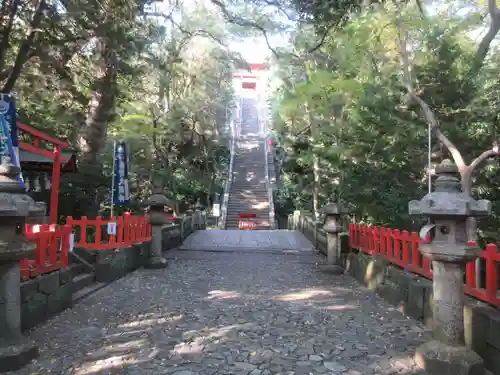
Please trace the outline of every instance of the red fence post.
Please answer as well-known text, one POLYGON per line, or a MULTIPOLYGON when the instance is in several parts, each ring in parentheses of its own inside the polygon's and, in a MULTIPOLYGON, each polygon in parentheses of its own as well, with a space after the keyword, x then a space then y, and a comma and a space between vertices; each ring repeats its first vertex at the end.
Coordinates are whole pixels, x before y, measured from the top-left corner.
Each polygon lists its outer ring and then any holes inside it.
POLYGON ((387 242, 386 251, 386 257, 390 262, 393 258, 393 252, 394 236, 393 231, 391 228, 387 228, 386 235, 387 242))
POLYGON ((49 258, 49 263, 52 267, 52 265, 56 265, 59 261, 59 238, 61 233, 56 233, 56 225, 52 224, 50 224, 48 228, 47 235, 48 242, 49 258))
POLYGON ((130 214, 129 212, 125 212, 123 216, 124 234, 124 238, 123 243, 128 245, 129 243, 130 245, 130 214))
POLYGON ((402 263, 404 267, 408 267, 410 264, 410 249, 409 251, 410 243, 410 236, 408 231, 404 230, 401 237, 402 243, 402 263))
POLYGON ((119 216, 116 221, 117 225, 117 231, 116 242, 117 246, 121 246, 123 244, 124 238, 124 223, 123 216, 119 216))
POLYGON ((497 294, 498 288, 498 269, 496 259, 499 256, 497 246, 493 244, 488 244, 484 253, 486 260, 486 268, 485 266, 486 274, 486 292, 487 302, 494 303, 498 300, 497 294))
POLYGON ((82 216, 80 220, 80 237, 79 242, 82 247, 86 247, 87 243, 87 218, 86 216, 82 216))
POLYGON ((67 267, 69 264, 69 255, 70 237, 72 232, 72 228, 71 225, 67 224, 62 227, 61 234, 61 251, 60 260, 63 265, 67 267))
POLYGON ((395 229, 393 233, 394 241, 394 247, 393 252, 394 258, 397 264, 401 264, 401 233, 399 229, 395 229))

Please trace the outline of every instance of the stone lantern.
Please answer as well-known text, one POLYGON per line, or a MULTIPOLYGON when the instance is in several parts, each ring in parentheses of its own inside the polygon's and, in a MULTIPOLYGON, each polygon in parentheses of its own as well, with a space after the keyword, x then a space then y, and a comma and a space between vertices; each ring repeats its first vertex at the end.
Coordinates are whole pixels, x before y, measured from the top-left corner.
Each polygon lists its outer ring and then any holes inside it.
POLYGON ((323 267, 325 271, 327 271, 338 274, 343 273, 343 269, 339 263, 341 247, 341 240, 340 235, 343 231, 342 217, 348 213, 348 211, 340 202, 333 202, 325 205, 320 211, 324 216, 323 230, 326 232, 327 240, 327 265, 323 267))
POLYGON ((25 225, 30 216, 44 217, 46 206, 42 203, 37 203, 30 197, 24 193, 17 179, 20 173, 19 168, 14 166, 1 154, 2 162, 0 166, 0 372, 16 371, 38 356, 38 349, 35 343, 21 335, 21 301, 20 270, 19 261, 24 258, 33 256, 37 245, 26 240, 25 225))
POLYGON ((444 160, 436 169, 437 178, 434 191, 426 195, 419 201, 410 201, 409 206, 409 215, 423 215, 429 217, 433 224, 424 225, 419 234, 423 239, 432 231, 431 241, 420 246, 421 253, 432 261, 433 273, 433 340, 424 344, 417 349, 415 360, 419 366, 432 375, 454 374, 459 375, 484 374, 483 361, 479 355, 464 346, 464 282, 463 271, 466 263, 478 257, 482 251, 478 246, 468 244, 466 225, 467 218, 471 217, 488 216, 491 212, 491 202, 484 200, 475 200, 467 194, 462 192, 457 167, 449 160, 444 160))
POLYGON ((170 206, 170 201, 164 194, 156 193, 151 196, 145 203, 149 208, 150 223, 152 227, 152 242, 150 250, 149 258, 146 264, 146 268, 165 268, 167 265, 167 261, 163 256, 163 246, 162 229, 163 225, 171 223, 164 210, 165 206, 170 206))

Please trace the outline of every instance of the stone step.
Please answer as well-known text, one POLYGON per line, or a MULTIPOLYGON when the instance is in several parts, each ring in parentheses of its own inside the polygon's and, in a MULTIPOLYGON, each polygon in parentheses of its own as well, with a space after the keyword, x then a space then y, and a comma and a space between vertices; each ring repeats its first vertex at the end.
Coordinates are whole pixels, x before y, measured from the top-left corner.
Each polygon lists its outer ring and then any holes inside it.
POLYGON ((231 185, 231 191, 236 191, 241 192, 246 190, 250 191, 255 190, 267 191, 267 186, 266 188, 265 182, 251 183, 247 181, 239 181, 235 182, 233 181, 231 185))
POLYGON ((73 277, 72 283, 73 281, 73 293, 74 293, 83 289, 89 286, 95 282, 95 275, 92 273, 83 273, 73 277))
POLYGON ((251 208, 256 210, 260 210, 264 207, 262 206, 265 205, 269 206, 269 203, 267 199, 262 199, 249 202, 246 200, 235 200, 237 199, 232 200, 230 199, 228 203, 228 207, 242 207, 251 208))
POLYGON ((262 212, 258 213, 254 212, 248 212, 243 210, 236 212, 230 213, 226 216, 226 220, 239 220, 240 218, 240 214, 255 214, 257 220, 268 220, 269 218, 269 212, 262 212))
POLYGON ((235 218, 239 219, 239 215, 242 214, 255 214, 257 218, 268 217, 269 215, 269 210, 263 210, 259 212, 253 211, 243 208, 239 209, 235 209, 229 210, 226 216, 226 218, 235 218))
POLYGON ((85 272, 85 267, 83 264, 77 263, 73 263, 75 264, 71 264, 69 268, 70 268, 71 277, 73 278, 85 272))
POLYGON ((255 205, 251 204, 230 204, 232 205, 228 205, 228 212, 235 212, 239 210, 245 210, 246 212, 255 213, 259 213, 261 212, 268 211, 269 208, 269 204, 264 205, 256 207, 255 205))
POLYGON ((101 289, 107 285, 109 285, 107 283, 99 282, 95 282, 86 287, 83 288, 73 293, 73 303, 76 303, 84 298, 85 298, 96 292, 101 289))
POLYGON ((254 212, 250 212, 246 210, 237 210, 229 212, 228 213, 225 219, 239 219, 241 213, 242 214, 255 214, 258 219, 264 218, 268 218, 269 214, 269 211, 254 212))
POLYGON ((259 193, 263 193, 267 194, 267 186, 262 186, 265 184, 261 184, 258 186, 241 186, 237 185, 237 186, 232 185, 230 190, 230 194, 246 194, 259 193))
POLYGON ((242 193, 230 194, 229 201, 229 202, 242 203, 240 204, 250 205, 262 203, 268 203, 268 196, 267 192, 265 193, 242 193))

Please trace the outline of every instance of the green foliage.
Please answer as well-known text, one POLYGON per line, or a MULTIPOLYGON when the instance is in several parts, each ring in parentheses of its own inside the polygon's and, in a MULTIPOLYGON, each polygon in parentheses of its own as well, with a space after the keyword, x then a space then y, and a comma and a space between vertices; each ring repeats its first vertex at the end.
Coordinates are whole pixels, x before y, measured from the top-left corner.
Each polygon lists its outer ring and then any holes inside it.
MULTIPOLYGON (((405 21, 411 47, 411 70, 420 95, 430 106, 441 124, 441 129, 460 150, 468 162, 492 145, 500 128, 498 90, 500 86, 498 71, 499 51, 492 50, 482 69, 476 71, 474 65, 477 43, 469 37, 470 30, 477 26, 477 13, 462 18, 441 13, 423 19, 418 16, 418 9, 407 6, 401 15, 389 4, 383 7, 375 7, 351 16, 341 27, 331 31, 320 49, 306 60, 300 58, 317 35, 311 35, 307 27, 299 26, 293 40, 296 57, 279 64, 284 83, 275 94, 276 107, 274 111, 273 126, 284 155, 281 159, 282 185, 276 199, 281 210, 289 212, 295 208, 313 211, 314 187, 318 189, 319 206, 338 197, 351 206, 356 220, 411 229, 415 219, 408 216, 408 201, 420 198, 427 192, 427 124, 418 105, 410 100, 401 79, 402 74, 399 48, 397 40, 396 15, 405 21)), ((495 188, 498 184, 498 162, 490 161, 478 172, 474 192, 476 196, 492 200, 495 207, 500 206, 500 196, 495 188)), ((482 236, 490 238, 499 238, 500 217, 498 213, 481 222, 482 236)), ((450 156, 433 136, 432 164, 450 156)), ((345 12, 345 4, 319 3, 345 12)), ((333 12, 323 17, 336 17, 333 12)))
MULTIPOLYGON (((166 13, 156 12, 158 3, 149 1, 113 0, 104 2, 92 0, 78 0, 60 3, 43 1, 23 4, 15 0, 2 1, 0 15, 0 81, 4 91, 16 91, 21 121, 66 141, 79 153, 79 170, 77 174, 64 174, 61 181, 60 214, 72 216, 105 214, 109 211, 113 152, 113 140, 125 139, 130 148, 132 209, 140 209, 140 201, 157 188, 174 198, 180 211, 198 202, 208 205, 222 185, 222 176, 228 161, 228 143, 225 125, 231 113, 226 110, 233 99, 232 72, 235 61, 239 63, 238 57, 227 51, 225 44, 229 35, 222 16, 213 15, 209 21, 198 14, 207 14, 207 9, 163 1, 161 9, 166 13), (7 28, 12 20, 12 29, 7 28)), ((48 200, 48 194, 42 194, 39 198, 48 200)))

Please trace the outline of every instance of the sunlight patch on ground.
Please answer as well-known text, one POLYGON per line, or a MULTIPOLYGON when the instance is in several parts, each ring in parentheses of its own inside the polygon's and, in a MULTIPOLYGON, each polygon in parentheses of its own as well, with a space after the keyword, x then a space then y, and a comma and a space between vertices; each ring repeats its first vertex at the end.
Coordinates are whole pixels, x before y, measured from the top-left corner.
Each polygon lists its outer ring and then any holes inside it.
POLYGON ((357 306, 350 304, 346 304, 342 305, 334 305, 326 306, 325 309, 328 310, 335 311, 339 311, 351 309, 356 309, 357 307, 357 306))
POLYGON ((276 296, 272 298, 281 301, 294 301, 305 300, 318 296, 332 295, 332 292, 324 290, 312 289, 307 289, 293 293, 277 296, 276 296))
POLYGON ((254 209, 261 209, 268 208, 269 205, 268 202, 259 202, 257 203, 252 205, 251 207, 254 209))
POLYGON ((207 293, 211 296, 205 298, 209 300, 216 299, 224 299, 241 297, 241 295, 239 292, 233 291, 214 290, 207 293))
POLYGON ((240 147, 238 148, 250 150, 254 149, 259 148, 259 143, 245 142, 244 142, 238 146, 240 147))
POLYGON ((399 357, 387 358, 380 360, 378 360, 369 365, 368 368, 378 373, 384 371, 384 373, 396 373, 400 374, 408 372, 408 368, 412 368, 414 366, 414 362, 413 358, 409 356, 399 357))
POLYGON ((171 352, 173 354, 190 354, 197 353, 203 350, 203 346, 212 343, 220 343, 222 339, 226 337, 233 332, 241 332, 254 330, 257 327, 255 323, 243 323, 215 328, 210 328, 206 327, 199 330, 192 330, 184 332, 182 335, 184 342, 177 344, 171 352))
POLYGON ((85 364, 75 370, 72 374, 75 375, 87 375, 96 374, 109 369, 114 368, 121 368, 132 365, 138 363, 134 355, 121 355, 119 356, 113 356, 108 358, 85 364))
POLYGON ((204 299, 210 300, 213 299, 221 299, 236 298, 241 297, 241 293, 233 291, 234 290, 213 290, 207 293, 211 296, 204 299))
POLYGON ((139 328, 144 327, 153 326, 179 320, 183 317, 182 315, 179 315, 175 316, 165 317, 161 317, 146 319, 141 319, 122 324, 117 327, 121 328, 139 328))
POLYGON ((156 349, 150 348, 147 340, 133 340, 123 343, 108 345, 94 352, 87 353, 87 361, 73 370, 72 375, 87 375, 101 373, 107 373, 112 374, 115 370, 122 369, 128 366, 148 361, 154 358, 160 352, 156 349))
POLYGON ((129 354, 137 352, 144 348, 148 346, 148 341, 144 339, 138 339, 119 343, 114 343, 108 340, 105 347, 102 347, 96 351, 88 352, 87 355, 90 359, 96 359, 102 358, 109 355, 113 353, 129 354))

